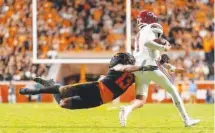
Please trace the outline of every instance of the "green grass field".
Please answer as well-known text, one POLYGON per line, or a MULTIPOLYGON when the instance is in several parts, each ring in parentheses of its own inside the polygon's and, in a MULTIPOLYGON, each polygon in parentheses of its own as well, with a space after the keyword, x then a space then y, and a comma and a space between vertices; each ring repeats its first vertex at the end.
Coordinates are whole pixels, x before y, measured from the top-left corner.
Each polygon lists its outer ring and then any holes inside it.
POLYGON ((119 133, 214 133, 214 110, 213 105, 201 104, 197 104, 191 105, 187 103, 186 108, 192 117, 201 119, 201 123, 193 127, 185 128, 175 107, 171 104, 147 104, 141 109, 134 111, 129 117, 128 124, 126 128, 120 127, 118 119, 118 109, 112 110, 107 110, 111 105, 107 105, 92 109, 84 110, 78 110, 74 111, 62 109, 55 104, 17 104, 13 105, 7 104, 0 104, 0 133, 68 133, 112 133, 110 132, 119 133))

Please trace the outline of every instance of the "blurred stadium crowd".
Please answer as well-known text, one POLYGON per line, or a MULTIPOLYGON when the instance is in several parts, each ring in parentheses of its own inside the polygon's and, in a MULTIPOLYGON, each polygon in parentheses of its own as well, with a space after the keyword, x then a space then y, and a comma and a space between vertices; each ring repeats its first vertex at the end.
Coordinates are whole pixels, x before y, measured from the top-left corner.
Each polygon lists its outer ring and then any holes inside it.
POLYGON ((95 51, 102 51, 106 50, 113 51, 119 51, 125 49, 125 29, 126 23, 125 19, 126 17, 125 10, 125 6, 126 2, 123 0, 73 0, 75 1, 67 0, 52 0, 54 1, 46 0, 39 0, 38 3, 38 38, 39 50, 38 54, 39 58, 43 58, 52 57, 58 52, 67 50, 70 51, 90 50, 95 51))
MULTIPOLYGON (((163 27, 164 32, 163 37, 167 39, 171 44, 174 44, 174 55, 179 54, 181 50, 185 51, 184 55, 178 57, 171 62, 176 66, 185 68, 188 71, 185 74, 176 76, 176 79, 180 80, 184 80, 186 78, 191 78, 199 80, 209 79, 210 80, 214 80, 214 40, 213 36, 214 32, 214 7, 213 9, 214 0, 132 0, 132 27, 136 27, 136 17, 138 16, 140 9, 144 9, 149 10, 153 12, 159 16, 160 22, 159 22, 163 27), (200 50, 204 51, 203 57, 200 54, 200 50), (194 52, 195 56, 191 56, 194 52)), ((138 31, 138 28, 132 28, 132 36, 135 37, 135 35, 138 31)))
POLYGON ((28 80, 36 76, 45 76, 47 73, 47 66, 43 64, 32 64, 32 25, 31 0, 0 0, 0 56, 0 80, 28 80))

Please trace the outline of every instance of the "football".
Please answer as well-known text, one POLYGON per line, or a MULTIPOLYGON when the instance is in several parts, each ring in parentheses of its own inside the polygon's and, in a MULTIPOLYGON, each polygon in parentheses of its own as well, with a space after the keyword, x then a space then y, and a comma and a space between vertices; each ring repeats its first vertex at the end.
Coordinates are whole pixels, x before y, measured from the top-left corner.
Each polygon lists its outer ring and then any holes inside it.
POLYGON ((169 42, 162 38, 159 38, 152 40, 159 44, 164 45, 166 45, 167 42, 169 42))

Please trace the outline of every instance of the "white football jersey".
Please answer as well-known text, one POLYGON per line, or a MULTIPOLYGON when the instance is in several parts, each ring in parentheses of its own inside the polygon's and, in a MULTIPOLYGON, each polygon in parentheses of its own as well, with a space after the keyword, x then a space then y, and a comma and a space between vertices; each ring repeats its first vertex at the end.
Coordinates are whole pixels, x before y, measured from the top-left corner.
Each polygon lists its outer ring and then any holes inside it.
POLYGON ((156 59, 160 57, 160 51, 157 49, 152 48, 148 47, 146 47, 146 42, 153 40, 157 38, 155 33, 153 31, 151 27, 151 25, 146 25, 140 30, 135 38, 135 49, 133 54, 136 60, 136 65, 141 65, 143 62, 144 60, 146 66, 147 65, 151 65, 156 66, 156 59))

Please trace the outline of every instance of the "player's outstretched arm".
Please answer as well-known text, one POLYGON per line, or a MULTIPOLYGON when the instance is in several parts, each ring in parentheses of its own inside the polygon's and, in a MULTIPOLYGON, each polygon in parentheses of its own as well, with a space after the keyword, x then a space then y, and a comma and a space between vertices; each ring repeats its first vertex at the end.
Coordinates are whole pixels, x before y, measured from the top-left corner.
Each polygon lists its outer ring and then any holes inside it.
POLYGON ((133 72, 138 71, 143 67, 139 66, 131 65, 125 65, 119 64, 110 69, 117 71, 128 72, 133 72))
POLYGON ((158 68, 150 67, 143 66, 129 65, 125 65, 119 64, 110 69, 117 71, 128 72, 143 71, 152 71, 157 69, 158 68))

